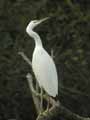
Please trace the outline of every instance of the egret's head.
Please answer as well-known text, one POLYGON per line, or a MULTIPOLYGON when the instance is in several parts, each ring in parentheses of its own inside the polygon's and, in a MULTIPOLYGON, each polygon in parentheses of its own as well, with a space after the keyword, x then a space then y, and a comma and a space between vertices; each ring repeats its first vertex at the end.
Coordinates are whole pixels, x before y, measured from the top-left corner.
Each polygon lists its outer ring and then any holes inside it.
POLYGON ((44 18, 40 20, 34 20, 29 23, 26 29, 27 34, 28 33, 32 30, 38 25, 44 21, 48 19, 49 19, 49 17, 45 17, 47 18, 44 18))

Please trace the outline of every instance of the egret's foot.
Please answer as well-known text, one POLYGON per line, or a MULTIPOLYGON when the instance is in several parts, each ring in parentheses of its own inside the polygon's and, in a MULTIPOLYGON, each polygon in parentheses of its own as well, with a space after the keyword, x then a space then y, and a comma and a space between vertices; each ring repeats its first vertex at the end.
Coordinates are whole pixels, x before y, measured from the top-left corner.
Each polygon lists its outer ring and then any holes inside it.
POLYGON ((49 109, 46 109, 45 112, 44 110, 42 114, 45 115, 49 113, 50 112, 49 109))
POLYGON ((40 111, 39 115, 43 115, 43 112, 40 111))
POLYGON ((43 108, 41 111, 40 109, 39 115, 42 115, 44 111, 43 108))

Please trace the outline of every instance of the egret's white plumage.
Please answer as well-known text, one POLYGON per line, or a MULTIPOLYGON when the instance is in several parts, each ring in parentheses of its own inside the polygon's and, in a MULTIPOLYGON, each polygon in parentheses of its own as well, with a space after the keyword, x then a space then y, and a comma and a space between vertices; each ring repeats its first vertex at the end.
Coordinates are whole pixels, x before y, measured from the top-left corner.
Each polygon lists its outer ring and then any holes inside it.
POLYGON ((42 87, 48 94, 49 95, 55 97, 57 94, 58 96, 58 80, 56 68, 53 60, 51 56, 47 53, 43 47, 40 37, 37 33, 33 31, 34 27, 35 27, 39 24, 49 18, 45 18, 41 20, 35 20, 30 22, 27 27, 26 30, 27 33, 33 38, 34 38, 35 42, 35 48, 33 53, 32 64, 33 71, 38 82, 41 88, 42 87))

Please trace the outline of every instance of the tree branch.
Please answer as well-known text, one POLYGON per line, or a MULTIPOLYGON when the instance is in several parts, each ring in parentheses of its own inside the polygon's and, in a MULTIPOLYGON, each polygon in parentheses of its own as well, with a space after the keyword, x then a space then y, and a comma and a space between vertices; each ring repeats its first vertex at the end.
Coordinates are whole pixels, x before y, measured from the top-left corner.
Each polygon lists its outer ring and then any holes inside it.
MULTIPOLYGON (((37 120, 51 120, 60 119, 60 117, 62 117, 66 119, 73 120, 90 120, 90 118, 86 118, 78 115, 72 112, 68 109, 66 108, 58 101, 57 102, 53 100, 55 99, 51 98, 50 97, 50 102, 52 106, 49 111, 50 112, 44 112, 43 114, 39 114, 40 111, 40 96, 42 96, 38 93, 37 92, 34 87, 32 75, 29 73, 28 72, 27 77, 26 75, 29 84, 29 88, 30 87, 33 99, 36 109, 38 115, 37 120)), ((19 53, 28 64, 32 67, 31 61, 29 59, 23 52, 19 52, 19 53)), ((48 99, 46 95, 43 95, 44 100, 48 101, 48 99)), ((53 51, 52 53, 52 58, 53 56, 53 51)), ((64 87, 63 90, 64 92, 64 87)))
MULTIPOLYGON (((70 120, 90 120, 90 118, 88 118, 82 117, 72 112, 66 108, 61 104, 60 103, 59 101, 55 102, 51 97, 50 99, 50 103, 53 105, 49 111, 50 112, 45 112, 41 114, 38 115, 37 120, 54 120, 60 118, 60 116, 70 120)), ((31 91, 32 91, 32 95, 33 93, 35 98, 35 96, 39 98, 40 98, 40 94, 36 92, 33 86, 33 84, 32 80, 33 82, 32 77, 28 72, 27 77, 31 91)), ((44 94, 43 97, 45 100, 49 100, 48 99, 44 94)), ((39 100, 37 103, 37 105, 39 101, 40 102, 39 100)))
POLYGON ((18 52, 19 56, 20 54, 24 60, 32 67, 32 64, 29 58, 22 52, 18 52))
POLYGON ((30 90, 31 90, 32 96, 36 110, 37 114, 41 113, 40 112, 40 99, 38 98, 39 94, 39 93, 36 92, 33 86, 35 86, 33 84, 33 80, 31 74, 29 72, 26 77, 27 78, 30 90))

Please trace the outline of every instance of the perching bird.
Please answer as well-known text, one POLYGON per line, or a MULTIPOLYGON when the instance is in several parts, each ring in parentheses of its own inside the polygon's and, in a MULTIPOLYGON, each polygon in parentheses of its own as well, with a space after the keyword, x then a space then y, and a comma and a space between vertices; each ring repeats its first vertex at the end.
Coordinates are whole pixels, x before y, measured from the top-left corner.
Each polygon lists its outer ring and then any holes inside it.
POLYGON ((34 20, 29 23, 26 29, 26 31, 30 37, 31 36, 35 41, 35 48, 33 53, 32 64, 33 71, 35 75, 36 79, 38 82, 41 89, 44 89, 49 96, 56 97, 57 94, 58 96, 58 79, 56 67, 52 58, 46 51, 43 46, 42 43, 40 36, 35 32, 33 30, 35 27, 44 21, 48 19, 48 17, 40 20, 34 20))

